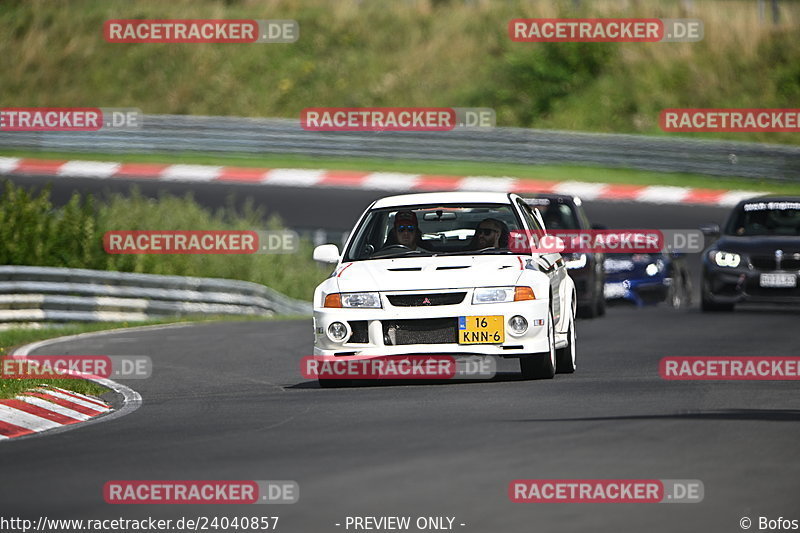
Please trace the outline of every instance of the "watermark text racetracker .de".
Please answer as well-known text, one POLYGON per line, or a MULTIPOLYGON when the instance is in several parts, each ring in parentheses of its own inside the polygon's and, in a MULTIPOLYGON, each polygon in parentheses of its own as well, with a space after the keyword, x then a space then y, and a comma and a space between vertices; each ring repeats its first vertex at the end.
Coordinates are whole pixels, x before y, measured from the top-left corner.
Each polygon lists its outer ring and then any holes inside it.
POLYGON ((296 253, 299 248, 299 235, 291 230, 267 230, 263 231, 227 230, 213 230, 209 231, 197 230, 167 230, 163 231, 151 230, 129 230, 125 231, 109 231, 104 234, 103 241, 104 250, 110 254, 287 254, 296 253))
POLYGON ((519 42, 696 42, 704 39, 704 25, 701 19, 620 18, 539 18, 523 19, 511 19, 508 25, 508 34, 512 41, 519 42))
POLYGON ((148 356, 129 355, 123 356, 89 355, 39 355, 17 356, 12 355, 0 360, 0 379, 28 379, 43 380, 66 379, 102 378, 111 379, 145 379, 150 377, 152 373, 152 359, 148 356))
POLYGON ((661 111, 659 123, 662 131, 669 132, 785 132, 796 133, 800 132, 800 109, 752 108, 733 109, 729 108, 685 108, 683 109, 665 109, 661 111))
POLYGON ((508 497, 514 503, 700 503, 704 497, 704 483, 696 479, 670 479, 666 480, 644 479, 517 479, 508 484, 508 497))
POLYGON ((704 249, 704 235, 698 230, 614 229, 616 230, 555 230, 544 233, 540 231, 514 230, 510 232, 509 247, 512 251, 522 253, 644 253, 675 252, 690 253, 699 252, 704 249))
POLYGON ((374 132, 393 131, 440 132, 458 129, 487 129, 494 128, 496 123, 496 115, 494 110, 490 108, 419 107, 320 107, 303 109, 300 116, 300 123, 303 129, 310 131, 370 131, 374 132))
POLYGON ((111 504, 286 504, 295 504, 299 499, 299 486, 296 481, 286 480, 277 481, 255 480, 113 480, 105 483, 103 487, 103 496, 106 503, 111 504))
POLYGON ((663 357, 659 364, 659 375, 666 380, 744 380, 775 381, 793 381, 800 380, 800 357, 794 356, 756 356, 746 357, 724 356, 706 356, 702 357, 663 357))
POLYGON ((208 19, 112 19, 105 22, 103 28, 103 36, 108 43, 160 43, 169 44, 214 43, 240 44, 245 43, 291 43, 299 40, 299 23, 294 20, 208 19))
POLYGON ((492 379, 496 373, 496 362, 492 357, 474 356, 426 355, 358 356, 328 356, 316 355, 303 357, 301 361, 301 373, 305 379, 361 379, 365 380, 426 379, 437 380, 460 379, 492 379))
POLYGON ((137 129, 142 127, 142 111, 136 108, 59 107, 8 107, 0 109, 0 131, 9 131, 30 132, 43 131, 59 132, 98 131, 104 129, 137 129))

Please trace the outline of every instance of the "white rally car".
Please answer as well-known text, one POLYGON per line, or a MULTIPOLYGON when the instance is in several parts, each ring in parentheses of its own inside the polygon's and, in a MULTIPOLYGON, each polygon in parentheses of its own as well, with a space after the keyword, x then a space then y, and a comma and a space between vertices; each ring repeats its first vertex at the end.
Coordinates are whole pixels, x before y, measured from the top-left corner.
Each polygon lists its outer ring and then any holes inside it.
POLYGON ((382 356, 426 354, 519 358, 522 375, 528 378, 552 378, 556 372, 571 373, 575 371, 575 288, 560 253, 536 253, 509 245, 509 236, 516 238, 519 232, 541 236, 545 230, 542 220, 521 198, 514 194, 473 192, 445 192, 392 196, 375 201, 359 219, 341 254, 336 244, 319 245, 314 251, 314 260, 338 264, 329 278, 316 288, 314 296, 314 356, 382 356))

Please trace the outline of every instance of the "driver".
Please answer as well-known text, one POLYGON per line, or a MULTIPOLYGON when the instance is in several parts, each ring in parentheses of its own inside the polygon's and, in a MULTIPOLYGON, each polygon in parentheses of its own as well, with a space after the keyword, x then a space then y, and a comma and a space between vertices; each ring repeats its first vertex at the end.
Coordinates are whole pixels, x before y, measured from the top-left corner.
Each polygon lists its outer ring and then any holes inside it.
POLYGON ((387 243, 388 245, 397 244, 405 246, 413 250, 423 250, 420 246, 422 234, 419 228, 416 214, 412 211, 408 210, 404 210, 396 213, 392 233, 387 243))
POLYGON ((471 249, 478 250, 489 248, 504 248, 508 246, 509 232, 506 226, 502 221, 492 218, 486 218, 479 223, 475 231, 474 237, 471 245, 471 249))

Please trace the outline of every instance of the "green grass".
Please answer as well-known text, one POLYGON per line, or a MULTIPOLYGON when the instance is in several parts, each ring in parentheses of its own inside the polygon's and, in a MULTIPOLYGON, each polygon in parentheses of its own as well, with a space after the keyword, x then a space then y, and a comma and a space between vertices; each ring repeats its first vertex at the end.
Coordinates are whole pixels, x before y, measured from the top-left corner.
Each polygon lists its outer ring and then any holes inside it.
MULTIPOLYGON (((526 0, 480 1, 448 0, 173 0, 165 3, 142 0, 7 0, 0 3, 0 98, 5 106, 72 106, 137 107, 147 114, 174 114, 297 117, 303 108, 319 106, 407 106, 490 107, 496 110, 498 125, 588 131, 605 131, 670 135, 659 131, 658 118, 661 109, 680 107, 753 107, 794 108, 800 98, 800 2, 780 1, 781 24, 759 20, 756 0, 639 0, 630 3, 617 0, 526 0), (507 34, 507 22, 514 17, 629 17, 698 18, 704 21, 705 39, 696 43, 513 43, 507 34), (119 44, 105 42, 101 32, 104 21, 116 18, 178 19, 183 18, 296 19, 300 26, 300 40, 291 44, 119 44)), ((695 136, 799 144, 800 133, 700 133, 695 136)))
POLYGON ((715 177, 706 175, 683 173, 662 173, 650 171, 587 166, 531 165, 449 161, 389 160, 373 158, 313 157, 282 155, 268 155, 240 157, 194 154, 188 153, 165 156, 161 154, 96 154, 7 150, 0 150, 0 156, 51 159, 70 159, 127 162, 200 164, 268 168, 294 168, 369 171, 384 171, 461 176, 513 177, 521 179, 540 180, 594 182, 639 185, 664 185, 729 190, 736 189, 791 194, 800 194, 800 183, 791 183, 765 179, 749 179, 733 177, 715 177))
MULTIPOLYGON (((178 323, 216 321, 251 321, 278 320, 308 318, 279 315, 271 317, 223 316, 170 318, 132 323, 72 323, 61 326, 46 326, 39 329, 23 328, 23 327, 4 330, 0 330, 0 360, 9 355, 18 347, 27 344, 52 338, 135 326, 160 325, 178 323)), ((37 387, 42 384, 50 385, 88 395, 99 396, 108 391, 108 389, 93 382, 80 379, 39 380, 23 379, 0 379, 0 399, 12 398, 26 391, 37 387)))
POLYGON ((230 206, 213 211, 200 205, 188 193, 185 197, 163 194, 156 199, 146 198, 135 189, 128 194, 113 194, 101 205, 96 206, 92 195, 75 193, 63 207, 55 208, 51 202, 49 188, 31 193, 7 180, 0 195, 0 264, 83 268, 112 271, 243 280, 265 285, 291 297, 307 301, 311 299, 314 288, 330 273, 331 267, 314 262, 312 258, 312 243, 302 238, 297 252, 285 254, 107 254, 102 245, 103 235, 109 231, 149 230, 156 231, 197 230, 277 230, 283 227, 278 217, 270 215, 249 201, 240 212, 230 206))

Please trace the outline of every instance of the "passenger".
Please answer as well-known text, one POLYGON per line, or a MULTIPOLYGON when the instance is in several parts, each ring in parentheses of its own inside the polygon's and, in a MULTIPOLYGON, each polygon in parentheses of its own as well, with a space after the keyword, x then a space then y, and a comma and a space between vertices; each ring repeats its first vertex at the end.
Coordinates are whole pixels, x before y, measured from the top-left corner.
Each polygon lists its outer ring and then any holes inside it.
POLYGON ((469 247, 472 250, 477 250, 489 248, 507 248, 509 239, 509 231, 505 223, 497 219, 491 218, 486 218, 479 223, 469 247))

